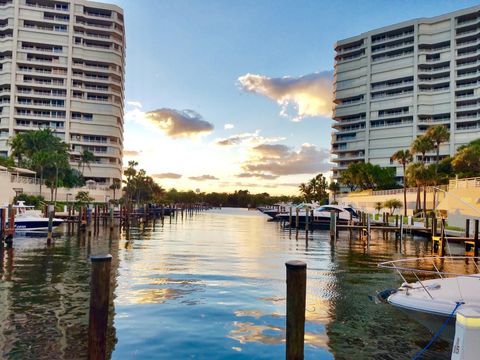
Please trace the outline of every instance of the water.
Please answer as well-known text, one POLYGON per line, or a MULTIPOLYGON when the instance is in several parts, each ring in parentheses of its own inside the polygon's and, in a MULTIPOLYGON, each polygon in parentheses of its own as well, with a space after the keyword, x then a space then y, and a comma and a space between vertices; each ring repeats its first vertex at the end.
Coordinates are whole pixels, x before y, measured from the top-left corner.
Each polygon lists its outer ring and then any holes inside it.
MULTIPOLYGON (((241 209, 225 209, 210 211, 160 224, 150 224, 144 229, 132 229, 128 238, 116 229, 112 236, 101 234, 97 237, 61 235, 50 248, 42 238, 16 238, 13 249, 5 249, 1 258, 2 280, 0 284, 0 341, 2 358, 19 359, 86 358, 90 267, 88 255, 112 253, 112 284, 114 293, 109 338, 111 358, 117 359, 284 359, 285 287, 285 261, 292 259, 304 260, 308 266, 305 358, 312 359, 409 359, 429 342, 432 334, 401 312, 385 304, 376 304, 368 298, 377 291, 398 286, 401 281, 391 272, 377 268, 378 262, 410 256, 429 255, 427 241, 420 239, 408 239, 401 245, 393 239, 384 240, 380 234, 374 234, 368 250, 359 240, 349 239, 347 232, 341 233, 338 242, 333 246, 326 231, 315 231, 307 243, 303 231, 297 241, 277 223, 269 222, 260 212, 241 209)), ((450 351, 448 343, 438 341, 426 354, 425 359, 450 359, 450 351)))

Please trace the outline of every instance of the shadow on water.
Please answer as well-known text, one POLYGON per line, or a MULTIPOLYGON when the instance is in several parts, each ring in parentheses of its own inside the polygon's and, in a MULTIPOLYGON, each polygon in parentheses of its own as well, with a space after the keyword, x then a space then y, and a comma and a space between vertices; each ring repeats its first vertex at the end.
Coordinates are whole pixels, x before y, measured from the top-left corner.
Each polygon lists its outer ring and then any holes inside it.
MULTIPOLYGON (((305 359, 409 359, 430 340, 431 334, 410 318, 388 305, 377 305, 368 299, 375 291, 398 286, 400 282, 395 274, 377 268, 378 262, 409 256, 420 256, 430 253, 427 242, 420 239, 407 239, 402 243, 375 233, 369 247, 343 231, 336 243, 331 243, 327 231, 314 231, 307 242, 303 230, 296 239, 278 223, 268 222, 261 213, 241 209, 222 209, 133 226, 128 234, 115 229, 113 233, 101 227, 98 236, 60 234, 51 246, 47 246, 45 238, 16 238, 12 249, 3 249, 0 255, 1 282, 0 339, 2 357, 11 359, 86 358, 90 270, 89 255, 112 253, 112 296, 109 339, 109 357, 117 359, 133 358, 196 359, 275 359, 284 358, 285 316, 285 260, 296 259, 306 261, 308 265, 305 359)), ((448 344, 440 342, 427 352, 427 359, 446 359, 450 358, 448 344)))

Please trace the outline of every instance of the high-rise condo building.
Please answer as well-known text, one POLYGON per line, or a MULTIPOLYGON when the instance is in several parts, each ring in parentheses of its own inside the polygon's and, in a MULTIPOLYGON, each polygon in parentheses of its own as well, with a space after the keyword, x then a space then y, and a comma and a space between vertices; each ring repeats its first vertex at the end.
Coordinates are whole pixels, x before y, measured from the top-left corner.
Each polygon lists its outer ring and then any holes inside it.
MULTIPOLYGON (((333 177, 337 178, 352 162, 363 161, 384 166, 396 166, 390 162, 391 155, 399 149, 407 149, 416 137, 424 133, 429 126, 443 124, 449 128, 451 135, 450 142, 443 144, 440 149, 441 156, 453 155, 458 147, 480 137, 480 6, 435 17, 417 19, 374 30, 337 42, 335 46, 335 81, 332 150, 334 157, 333 177)), ((403 176, 402 169, 397 166, 397 176, 403 176)), ((426 161, 434 161, 432 152, 426 161)))
POLYGON ((95 156, 95 161, 85 168, 85 177, 107 185, 114 179, 121 179, 122 171, 125 38, 123 10, 114 5, 78 0, 63 1, 43 0, 0 0, 0 155, 6 156, 9 152, 8 139, 18 133, 43 128, 50 128, 70 146, 70 159, 73 166, 77 166, 82 150, 90 150, 95 156))

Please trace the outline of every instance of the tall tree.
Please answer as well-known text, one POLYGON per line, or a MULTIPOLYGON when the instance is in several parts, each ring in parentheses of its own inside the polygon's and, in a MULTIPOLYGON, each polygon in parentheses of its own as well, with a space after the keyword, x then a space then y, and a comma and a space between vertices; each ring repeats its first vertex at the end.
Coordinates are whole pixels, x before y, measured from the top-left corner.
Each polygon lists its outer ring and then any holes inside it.
POLYGON ((450 133, 447 127, 443 125, 437 125, 429 128, 425 134, 425 137, 429 138, 433 142, 435 146, 436 154, 436 165, 435 174, 437 173, 438 169, 437 170, 440 157, 439 153, 440 151, 440 145, 445 142, 449 141, 450 137, 450 133))
POLYGON ((68 159, 68 145, 55 135, 53 131, 49 129, 44 129, 19 133, 9 140, 12 151, 12 157, 16 158, 19 166, 27 167, 37 172, 40 176, 40 194, 42 189, 42 184, 45 177, 45 173, 55 167, 55 163, 54 158, 63 157, 68 159))
POLYGON ((476 139, 478 140, 473 141, 466 145, 459 147, 457 152, 452 160, 452 165, 455 173, 461 177, 475 177, 480 176, 480 139, 476 139))
POLYGON ((432 139, 425 135, 423 135, 418 137, 412 142, 410 152, 411 150, 412 155, 415 154, 420 154, 422 155, 420 161, 425 164, 425 159, 426 153, 435 149, 435 145, 432 139))
POLYGON ((95 161, 95 156, 91 151, 87 150, 83 150, 80 155, 80 158, 78 164, 78 168, 81 169, 82 176, 84 176, 85 167, 87 167, 90 171, 91 169, 91 163, 95 161))
POLYGON ((118 179, 113 179, 113 181, 111 185, 110 184, 109 189, 113 190, 113 200, 115 201, 116 190, 119 190, 121 187, 121 181, 118 179))
MULTIPOLYGON (((435 145, 431 138, 424 135, 418 137, 412 142, 410 150, 412 154, 421 154, 421 158, 420 160, 423 165, 425 164, 426 153, 435 149, 435 145)), ((416 209, 419 210, 420 195, 421 187, 414 179, 417 189, 417 202, 416 209)), ((418 171, 418 167, 416 170, 418 171)))
POLYGON ((312 188, 310 185, 310 184, 305 183, 301 183, 299 186, 299 190, 303 199, 305 202, 309 202, 311 201, 312 193, 312 188))
POLYGON ((332 194, 333 196, 333 200, 335 203, 336 199, 336 195, 340 192, 340 186, 338 182, 332 181, 329 185, 329 190, 332 194))
POLYGON ((404 215, 407 216, 407 209, 406 190, 407 186, 406 169, 406 165, 411 162, 412 162, 413 158, 412 155, 409 150, 399 150, 393 154, 391 158, 392 160, 397 162, 402 165, 403 171, 403 177, 404 199, 404 215))

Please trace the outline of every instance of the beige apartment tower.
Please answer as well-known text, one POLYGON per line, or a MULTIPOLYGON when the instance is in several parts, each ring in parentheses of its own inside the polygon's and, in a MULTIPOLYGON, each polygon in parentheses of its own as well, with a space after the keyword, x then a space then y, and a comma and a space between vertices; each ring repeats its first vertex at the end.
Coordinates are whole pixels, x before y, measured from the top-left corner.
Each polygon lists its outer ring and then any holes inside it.
MULTIPOLYGON (((480 6, 430 18, 421 18, 370 31, 354 37, 339 41, 335 44, 335 78, 332 147, 334 165, 332 178, 338 178, 351 162, 363 161, 384 166, 397 166, 397 176, 403 176, 402 169, 390 161, 391 155, 399 149, 408 149, 414 138, 424 133, 429 126, 439 124, 447 125, 451 134, 451 141, 441 146, 440 155, 453 155, 458 147, 480 137, 480 6)), ((426 161, 434 161, 434 154, 430 153, 426 161)))
POLYGON ((0 155, 6 156, 9 152, 8 139, 17 133, 42 128, 50 128, 70 146, 72 166, 76 166, 81 152, 86 149, 95 154, 95 160, 85 171, 85 178, 107 185, 114 179, 121 179, 122 172, 125 36, 123 10, 114 5, 78 0, 63 1, 41 0, 0 0, 0 155))

